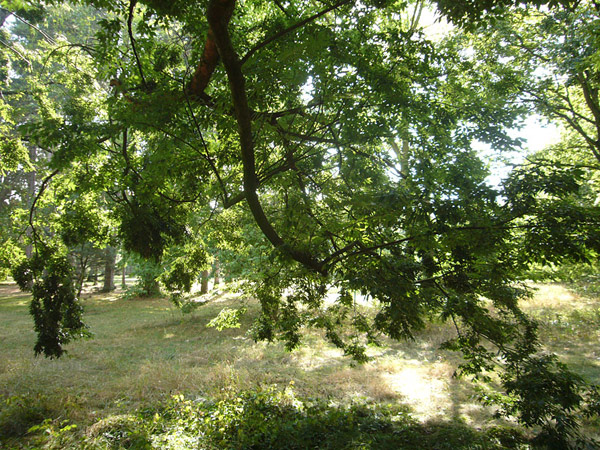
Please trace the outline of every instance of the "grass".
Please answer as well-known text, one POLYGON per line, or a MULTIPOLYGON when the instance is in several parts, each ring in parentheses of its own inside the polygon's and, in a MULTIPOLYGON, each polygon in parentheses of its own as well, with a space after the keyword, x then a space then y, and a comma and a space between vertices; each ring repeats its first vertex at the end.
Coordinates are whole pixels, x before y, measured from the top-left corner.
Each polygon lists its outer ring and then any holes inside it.
POLYGON ((600 348, 598 344, 600 340, 600 296, 589 296, 582 294, 581 286, 577 286, 570 289, 559 283, 535 284, 536 293, 533 299, 524 303, 523 308, 528 314, 536 319, 540 325, 540 340, 547 351, 555 353, 588 381, 600 385, 600 348))
MULTIPOLYGON (((334 405, 348 405, 358 401, 407 409, 412 417, 425 427, 435 427, 422 433, 436 433, 445 426, 459 423, 475 435, 479 429, 510 424, 493 419, 493 410, 482 406, 474 399, 474 391, 469 382, 451 377, 460 360, 456 354, 438 350, 439 344, 452 335, 452 328, 441 325, 430 325, 414 342, 390 343, 384 348, 370 350, 375 359, 367 364, 354 366, 316 332, 308 332, 301 348, 289 354, 281 344, 254 343, 246 333, 259 309, 255 302, 229 293, 219 296, 185 316, 164 298, 122 300, 120 291, 108 294, 87 293, 83 300, 87 322, 95 336, 90 340, 69 344, 67 356, 56 361, 33 356, 34 335, 28 309, 29 296, 19 292, 13 284, 0 284, 0 399, 5 399, 0 422, 20 423, 19 427, 3 434, 16 446, 29 441, 24 435, 29 426, 38 424, 41 417, 50 417, 55 424, 65 420, 79 425, 81 432, 108 418, 127 415, 150 406, 169 402, 173 395, 181 394, 188 398, 223 399, 232 393, 276 386, 283 390, 292 383, 297 397, 319 399, 334 405), (237 308, 244 304, 248 309, 239 329, 216 330, 205 325, 225 307, 237 308)), ((540 285, 534 298, 522 306, 541 322, 541 341, 547 349, 558 354, 591 382, 600 383, 600 298, 582 296, 559 284, 540 285)), ((590 435, 600 428, 600 423, 585 424, 590 435)))

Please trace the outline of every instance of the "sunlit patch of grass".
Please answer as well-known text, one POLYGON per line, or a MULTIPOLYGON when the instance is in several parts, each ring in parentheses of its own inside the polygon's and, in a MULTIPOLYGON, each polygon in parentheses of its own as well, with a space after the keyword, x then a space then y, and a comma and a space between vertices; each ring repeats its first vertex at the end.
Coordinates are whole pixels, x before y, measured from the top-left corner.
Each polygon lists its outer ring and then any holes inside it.
POLYGON ((523 304, 524 309, 539 322, 540 330, 540 341, 546 350, 557 354, 576 371, 589 381, 595 383, 600 383, 600 349, 597 344, 600 340, 600 299, 581 295, 560 284, 535 285, 536 291, 534 297, 523 304))
POLYGON ((582 296, 571 290, 563 284, 557 283, 550 283, 540 284, 536 283, 531 285, 534 291, 533 297, 522 302, 521 307, 526 311, 536 314, 542 311, 549 310, 556 312, 579 310, 584 310, 594 306, 598 307, 598 298, 582 296))
MULTIPOLYGON (((522 307, 528 314, 536 319, 539 325, 539 337, 544 350, 559 355, 561 361, 567 363, 571 369, 583 377, 586 381, 596 384, 600 384, 600 348, 598 344, 600 340, 600 297, 592 295, 598 288, 588 289, 586 293, 582 293, 581 288, 557 283, 533 285, 536 289, 533 298, 524 302, 522 307)), ((600 419, 584 420, 584 428, 589 435, 600 438, 600 419)))

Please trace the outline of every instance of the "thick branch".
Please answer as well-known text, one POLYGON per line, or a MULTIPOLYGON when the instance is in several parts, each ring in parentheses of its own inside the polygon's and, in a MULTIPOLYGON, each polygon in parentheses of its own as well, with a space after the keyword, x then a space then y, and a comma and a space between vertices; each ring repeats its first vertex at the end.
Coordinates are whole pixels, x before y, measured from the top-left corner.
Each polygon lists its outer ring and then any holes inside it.
POLYGON ((245 86, 245 81, 241 68, 241 63, 231 41, 227 27, 228 19, 235 4, 235 0, 211 0, 207 13, 209 24, 229 81, 238 127, 243 167, 244 190, 246 200, 257 224, 267 239, 277 248, 292 258, 307 267, 323 274, 323 266, 309 254, 292 248, 284 242, 267 218, 257 195, 258 181, 255 162, 254 145, 252 134, 252 114, 248 104, 245 86))
MULTIPOLYGON (((194 97, 201 98, 205 96, 204 91, 208 85, 212 75, 219 61, 219 54, 215 37, 215 33, 209 18, 209 27, 202 56, 200 63, 196 69, 189 86, 189 93, 194 97)), ((216 8, 217 12, 218 20, 226 28, 231 18, 235 4, 235 0, 218 0, 212 2, 209 8, 216 8)))
POLYGON ((588 107, 592 113, 595 120, 595 124, 600 136, 600 109, 598 103, 598 95, 597 90, 595 90, 589 85, 588 80, 583 74, 579 73, 578 75, 578 79, 583 92, 586 103, 588 107))
POLYGON ((224 209, 228 209, 243 201, 246 197, 246 193, 244 191, 233 196, 228 197, 228 198, 224 203, 223 205, 224 209))
POLYGON ((35 208, 38 201, 41 197, 47 187, 48 184, 54 176, 55 176, 60 172, 59 169, 56 169, 43 180, 39 190, 32 203, 29 214, 29 224, 32 230, 35 240, 39 239, 38 238, 38 234, 34 225, 33 220, 35 208))

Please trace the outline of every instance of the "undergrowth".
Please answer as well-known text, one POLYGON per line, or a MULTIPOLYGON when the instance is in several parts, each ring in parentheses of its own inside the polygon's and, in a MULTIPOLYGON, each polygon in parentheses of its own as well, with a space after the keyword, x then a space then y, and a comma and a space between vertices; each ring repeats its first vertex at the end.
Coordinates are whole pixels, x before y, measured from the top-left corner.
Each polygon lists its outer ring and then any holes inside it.
POLYGON ((178 394, 158 407, 142 408, 131 414, 114 415, 101 420, 84 430, 60 420, 44 420, 40 425, 29 428, 27 439, 14 448, 27 449, 41 448, 54 449, 163 449, 167 450, 206 449, 421 449, 529 449, 526 439, 515 428, 496 427, 483 431, 474 429, 459 421, 423 423, 416 420, 405 407, 378 405, 364 401, 356 401, 348 405, 338 405, 320 401, 298 398, 291 388, 280 390, 270 388, 226 393, 222 400, 214 401, 202 398, 190 399, 178 394))

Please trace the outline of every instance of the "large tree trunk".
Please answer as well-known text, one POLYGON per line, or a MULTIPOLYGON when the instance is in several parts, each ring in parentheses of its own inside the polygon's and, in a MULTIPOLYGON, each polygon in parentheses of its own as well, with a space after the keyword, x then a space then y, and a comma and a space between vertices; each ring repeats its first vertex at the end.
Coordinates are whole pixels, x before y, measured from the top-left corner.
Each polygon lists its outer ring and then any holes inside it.
POLYGON ((105 261, 104 280, 104 284, 101 292, 109 292, 115 289, 114 280, 116 260, 116 249, 111 246, 107 246, 105 250, 105 261))
POLYGON ((207 294, 208 292, 208 283, 209 271, 207 270, 203 270, 201 276, 201 287, 200 294, 207 294))

